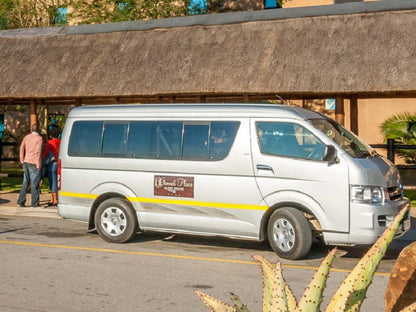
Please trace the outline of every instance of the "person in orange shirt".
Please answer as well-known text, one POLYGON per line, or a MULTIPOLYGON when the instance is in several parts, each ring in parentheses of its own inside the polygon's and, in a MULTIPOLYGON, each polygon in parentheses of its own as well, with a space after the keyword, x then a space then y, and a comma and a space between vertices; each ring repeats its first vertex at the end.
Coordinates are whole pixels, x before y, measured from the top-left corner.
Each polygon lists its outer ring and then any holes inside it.
POLYGON ((49 135, 51 138, 46 144, 43 156, 44 165, 46 166, 48 179, 51 192, 52 199, 48 204, 49 206, 53 206, 57 205, 58 201, 57 192, 58 188, 57 183, 57 177, 58 161, 59 153, 60 141, 59 137, 60 133, 59 129, 53 128, 49 130, 49 135))
POLYGON ((18 198, 17 205, 20 207, 25 207, 27 190, 29 185, 31 186, 31 207, 39 207, 40 188, 39 187, 41 176, 41 164, 42 138, 39 132, 39 126, 35 123, 32 127, 32 133, 25 136, 20 147, 20 161, 23 167, 23 181, 21 190, 18 198))

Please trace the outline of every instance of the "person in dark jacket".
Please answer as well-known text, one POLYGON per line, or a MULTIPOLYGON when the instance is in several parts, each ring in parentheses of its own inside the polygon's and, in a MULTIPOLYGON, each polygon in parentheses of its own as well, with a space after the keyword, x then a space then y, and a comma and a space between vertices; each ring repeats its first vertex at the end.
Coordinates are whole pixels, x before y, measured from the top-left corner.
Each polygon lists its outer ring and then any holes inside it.
POLYGON ((46 144, 45 149, 43 155, 43 163, 46 167, 48 180, 49 180, 49 184, 51 192, 51 201, 47 204, 53 206, 57 205, 58 201, 57 191, 58 189, 57 174, 60 143, 59 134, 60 136, 60 131, 54 128, 49 130, 49 134, 50 138, 46 144))

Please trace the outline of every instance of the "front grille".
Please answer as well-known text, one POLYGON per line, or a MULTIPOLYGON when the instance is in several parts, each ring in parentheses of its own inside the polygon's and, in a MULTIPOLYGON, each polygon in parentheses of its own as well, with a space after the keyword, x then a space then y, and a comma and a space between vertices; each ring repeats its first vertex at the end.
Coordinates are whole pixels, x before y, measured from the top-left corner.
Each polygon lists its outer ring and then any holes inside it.
POLYGON ((407 219, 410 219, 411 218, 411 214, 410 210, 408 210, 403 217, 402 222, 407 219))
MULTIPOLYGON (((378 223, 380 227, 387 227, 393 219, 393 216, 386 217, 388 216, 384 215, 379 215, 377 218, 378 223)), ((400 226, 403 226, 405 220, 406 220, 410 219, 411 215, 410 210, 408 210, 404 215, 400 223, 400 226)))
POLYGON ((392 201, 401 200, 403 197, 403 189, 399 187, 388 187, 387 190, 389 195, 390 201, 392 201))

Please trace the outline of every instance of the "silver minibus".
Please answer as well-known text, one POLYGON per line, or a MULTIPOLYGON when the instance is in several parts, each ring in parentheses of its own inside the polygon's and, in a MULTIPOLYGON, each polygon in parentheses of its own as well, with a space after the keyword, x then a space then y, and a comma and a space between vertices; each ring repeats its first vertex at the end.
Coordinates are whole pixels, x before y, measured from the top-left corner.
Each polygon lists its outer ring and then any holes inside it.
MULTIPOLYGON (((151 104, 147 105, 113 105, 76 107, 69 113, 61 139, 59 173, 59 214, 63 217, 87 222, 90 230, 96 229, 100 236, 108 242, 121 243, 128 241, 139 232, 152 231, 222 236, 260 241, 267 240, 278 256, 288 259, 300 259, 308 253, 315 237, 330 245, 372 244, 384 230, 402 207, 409 207, 409 200, 403 197, 403 189, 398 169, 358 137, 331 119, 319 113, 292 106, 267 104, 151 104)), ((396 235, 400 236, 410 229, 410 207, 396 235)))

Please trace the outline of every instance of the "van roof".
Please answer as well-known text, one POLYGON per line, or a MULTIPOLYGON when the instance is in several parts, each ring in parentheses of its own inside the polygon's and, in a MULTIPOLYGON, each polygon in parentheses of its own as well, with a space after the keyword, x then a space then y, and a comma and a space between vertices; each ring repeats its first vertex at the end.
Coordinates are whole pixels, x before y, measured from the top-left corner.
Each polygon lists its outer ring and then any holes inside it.
POLYGON ((105 105, 83 106, 72 109, 67 118, 124 118, 129 117, 140 118, 175 118, 184 117, 188 118, 211 117, 275 117, 280 117, 298 119, 310 119, 325 118, 322 114, 298 107, 285 105, 273 104, 246 104, 242 103, 236 104, 217 104, 219 103, 207 104, 138 104, 116 105, 105 105))

